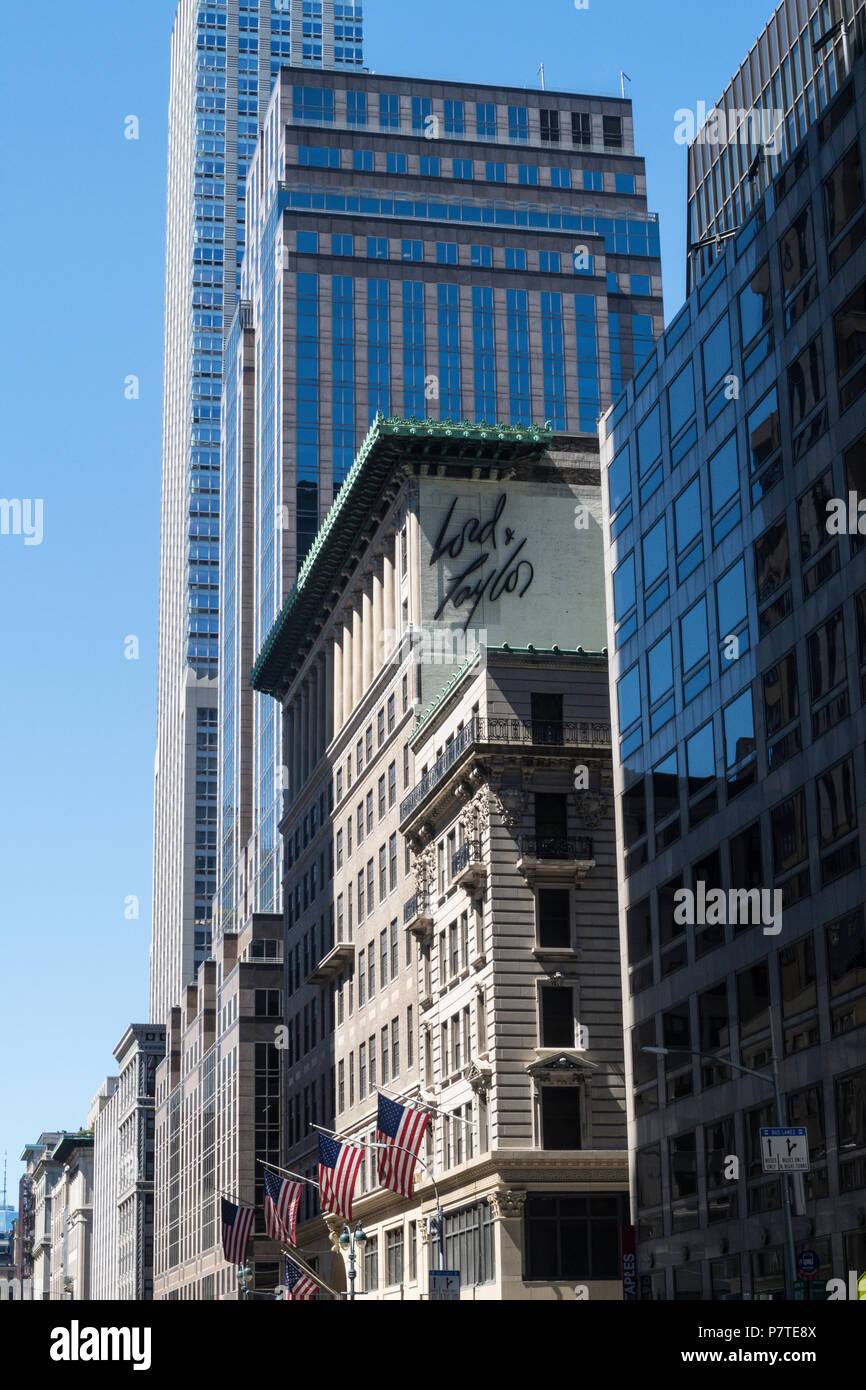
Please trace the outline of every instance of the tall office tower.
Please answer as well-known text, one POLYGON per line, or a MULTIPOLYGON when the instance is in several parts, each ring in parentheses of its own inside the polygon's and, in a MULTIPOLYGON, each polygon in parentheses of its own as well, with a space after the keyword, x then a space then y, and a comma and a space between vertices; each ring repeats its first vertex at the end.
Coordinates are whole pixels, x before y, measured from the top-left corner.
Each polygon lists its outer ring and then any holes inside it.
POLYGON ((641 362, 662 326, 658 223, 647 210, 644 161, 634 153, 631 104, 623 99, 358 74, 313 80, 283 68, 250 171, 242 299, 226 345, 224 382, 222 668, 220 930, 236 930, 250 913, 280 910, 279 823, 285 785, 278 710, 272 700, 249 692, 247 675, 376 414, 550 424, 557 430, 595 432, 598 414, 641 362))
POLYGON ((856 503, 866 491, 866 351, 865 58, 861 58, 672 324, 655 352, 603 422, 610 660, 615 709, 614 770, 623 883, 620 908, 633 1192, 641 1289, 650 1298, 767 1298, 784 1296, 791 1246, 812 1251, 812 1271, 822 1280, 866 1268, 866 959, 863 838, 866 821, 866 557, 856 503), (799 1151, 810 1166, 793 1185, 792 1242, 787 1241, 783 1186, 759 1132, 776 1126, 806 1129, 799 1151), (773 1058, 780 1073, 781 1116, 774 1105, 773 1058))
POLYGON ((866 37, 866 0, 783 0, 715 106, 711 116, 688 149, 687 271, 689 291, 718 255, 717 233, 736 233, 763 199, 763 193, 836 93, 866 37))
MULTIPOLYGON (((286 917, 283 1075, 285 1167, 316 1175, 316 1123, 366 1147, 352 1214, 367 1232, 360 1287, 367 1298, 426 1298, 430 1269, 455 1268, 476 1299, 562 1299, 580 1282, 592 1299, 622 1297, 619 1228, 628 1223, 616 891, 597 438, 526 427, 379 418, 374 424, 254 668, 254 688, 276 699, 286 731, 288 790, 284 820, 286 917), (435 1108, 410 1201, 381 1182, 377 1172, 378 1093, 435 1108), (442 1230, 428 1236, 439 1199, 442 1230)), ((318 1270, 332 1290, 347 1288, 339 1237, 346 1206, 322 1222, 308 1186, 298 1244, 335 1253, 319 1258, 318 1270)))
POLYGON ((225 327, 234 313, 244 248, 245 178, 262 116, 281 63, 309 69, 361 67, 361 0, 180 0, 172 35, 167 196, 158 722, 155 770, 153 934, 151 952, 150 1018, 162 1024, 209 950, 211 902, 216 888, 217 818, 217 727, 220 378, 225 327))

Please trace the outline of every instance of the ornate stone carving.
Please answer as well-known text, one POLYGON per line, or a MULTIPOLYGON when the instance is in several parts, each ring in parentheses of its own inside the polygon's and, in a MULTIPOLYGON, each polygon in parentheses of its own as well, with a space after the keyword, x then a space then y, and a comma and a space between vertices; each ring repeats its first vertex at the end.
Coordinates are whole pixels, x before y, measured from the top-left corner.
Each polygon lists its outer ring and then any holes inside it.
POLYGON ((472 798, 460 812, 459 821, 466 841, 477 842, 483 839, 489 825, 490 797, 487 786, 483 786, 472 798))
POLYGON ((419 899, 426 899, 436 883, 436 863, 435 846, 431 844, 424 849, 416 852, 413 866, 416 888, 419 899))
POLYGON ((501 786, 494 798, 494 803, 507 829, 514 829, 519 827, 523 820, 528 802, 528 794, 519 786, 501 786))
POLYGON ((579 824, 589 829, 596 828, 609 812, 610 804, 610 797, 601 789, 584 788, 573 792, 575 812, 579 824))
POLYGON ((415 1223, 422 1246, 428 1246, 430 1238, 427 1226, 426 1218, 417 1218, 415 1223))
POLYGON ((509 1189, 503 1189, 487 1195, 487 1199, 491 1207, 495 1219, 521 1218, 527 1195, 525 1191, 509 1189))

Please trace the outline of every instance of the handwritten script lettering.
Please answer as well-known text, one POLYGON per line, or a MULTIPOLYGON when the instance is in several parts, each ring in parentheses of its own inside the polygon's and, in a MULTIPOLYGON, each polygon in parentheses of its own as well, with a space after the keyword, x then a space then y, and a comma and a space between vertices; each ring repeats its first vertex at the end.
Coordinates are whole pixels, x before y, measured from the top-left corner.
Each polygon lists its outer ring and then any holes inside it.
POLYGON ((442 558, 459 559, 468 545, 484 547, 480 553, 472 555, 461 570, 447 580, 445 594, 434 615, 434 620, 438 620, 450 602, 458 610, 469 604, 463 627, 467 628, 482 598, 494 601, 504 593, 515 593, 522 598, 533 581, 534 568, 526 557, 519 558, 527 540, 525 536, 518 541, 512 527, 498 527, 508 498, 503 492, 497 499, 492 513, 485 521, 480 514, 471 516, 453 528, 452 521, 458 498, 453 499, 432 549, 430 564, 434 565, 442 558), (492 556, 492 567, 486 568, 492 556))

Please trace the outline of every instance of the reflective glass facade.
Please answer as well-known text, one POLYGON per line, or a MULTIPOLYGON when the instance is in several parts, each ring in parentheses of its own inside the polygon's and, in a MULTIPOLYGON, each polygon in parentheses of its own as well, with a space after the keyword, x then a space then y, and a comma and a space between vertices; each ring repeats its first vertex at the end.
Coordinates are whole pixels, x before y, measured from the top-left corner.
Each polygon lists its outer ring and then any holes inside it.
POLYGON ((172 37, 168 179, 158 751, 155 784, 154 926, 151 965, 151 1017, 161 1022, 211 945, 211 904, 216 890, 215 837, 216 788, 205 793, 201 784, 199 724, 216 721, 219 650, 220 422, 223 342, 235 309, 245 244, 245 180, 263 111, 280 66, 359 68, 362 64, 362 5, 351 0, 180 0, 172 37))
MULTIPOLYGON (((721 119, 711 118, 688 148, 688 241, 693 244, 717 232, 732 231, 741 227, 790 156, 843 82, 866 36, 866 5, 860 0, 844 7, 847 21, 844 37, 839 29, 837 8, 824 0, 783 0, 716 105, 721 119)), ((718 249, 712 244, 689 255, 689 288, 714 260, 718 249)))
POLYGON ((780 1179, 763 1171, 759 1130, 777 1124, 771 1083, 735 1070, 739 1065, 767 1074, 773 1054, 779 1059, 784 1125, 806 1127, 812 1166, 795 1193, 794 1242, 819 1254, 819 1278, 848 1278, 849 1261, 865 1254, 859 1213, 866 1199, 866 940, 863 915, 866 800, 866 552, 851 507, 866 484, 866 341, 856 322, 866 299, 866 207, 863 188, 866 68, 862 56, 736 237, 730 241, 602 424, 608 595, 631 1155, 641 1294, 657 1298, 766 1298, 784 1296, 784 1236, 780 1179))
MULTIPOLYGON (((317 81, 285 70, 266 115, 247 190, 247 246, 242 287, 255 333, 255 385, 241 400, 242 376, 229 362, 224 385, 226 421, 252 408, 255 438, 254 519, 249 554, 258 652, 376 413, 417 418, 553 423, 564 432, 595 432, 598 412, 649 351, 662 323, 658 223, 647 209, 643 161, 634 153, 630 103, 621 99, 505 90, 360 74, 317 81), (538 176, 529 190, 523 170, 530 166, 538 176), (616 374, 609 324, 616 323, 616 374), (502 173, 493 185, 486 175, 491 163, 502 173), (584 167, 594 173, 590 192, 581 177, 584 167)), ((277 709, 270 698, 255 695, 251 714, 255 805, 247 848, 235 837, 236 801, 224 795, 221 922, 227 927, 243 910, 278 910, 278 828, 284 788, 277 709)), ((227 664, 234 691, 222 691, 226 712, 246 698, 227 664)), ((239 602, 224 605, 223 615, 238 623, 239 602)), ((226 630, 220 637, 230 650, 237 638, 226 630)))

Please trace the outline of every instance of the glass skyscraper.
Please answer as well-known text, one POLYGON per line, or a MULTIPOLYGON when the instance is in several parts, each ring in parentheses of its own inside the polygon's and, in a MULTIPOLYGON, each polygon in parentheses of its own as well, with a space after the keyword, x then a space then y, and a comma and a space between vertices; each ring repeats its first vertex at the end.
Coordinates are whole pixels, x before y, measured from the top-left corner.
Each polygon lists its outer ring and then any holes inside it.
POLYGON ((315 79, 284 68, 271 100, 250 174, 242 300, 228 337, 224 368, 222 719, 220 930, 231 930, 250 913, 280 910, 279 824, 285 787, 278 704, 247 688, 251 658, 259 652, 375 415, 530 424, 549 420, 557 431, 595 434, 597 417, 651 349, 663 323, 657 218, 647 210, 644 162, 634 151, 630 102, 620 99, 358 74, 315 79))
POLYGON ((762 1161, 761 1128, 779 1125, 805 1129, 809 1168, 793 1186, 792 1253, 815 1252, 819 1279, 847 1278, 866 1266, 866 935, 864 931, 864 824, 866 820, 866 555, 855 506, 866 491, 866 203, 864 199, 866 59, 852 47, 850 74, 799 143, 603 422, 608 623, 613 714, 629 1133, 640 1296, 661 1299, 776 1299, 791 1293, 782 1182, 762 1161), (783 1114, 777 1118, 770 1075, 777 1060, 783 1114))
MULTIPOLYGON (((782 0, 714 108, 722 118, 710 120, 688 149, 688 240, 690 247, 716 234, 737 231, 762 199, 763 194, 847 76, 853 52, 861 47, 866 29, 866 0, 782 0)), ((691 252, 688 257, 689 289, 714 260, 718 250, 713 242, 691 252)))
POLYGON ((219 481, 220 398, 224 334, 234 315, 244 251, 245 181, 260 122, 280 67, 359 69, 363 63, 361 0, 180 0, 172 35, 167 199, 158 725, 155 776, 153 937, 151 952, 150 1016, 161 1023, 211 946, 211 903, 216 887, 217 830, 220 486, 219 481))

